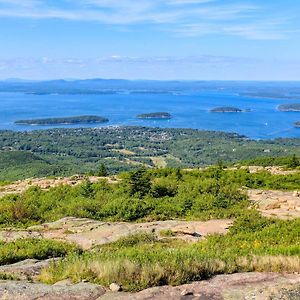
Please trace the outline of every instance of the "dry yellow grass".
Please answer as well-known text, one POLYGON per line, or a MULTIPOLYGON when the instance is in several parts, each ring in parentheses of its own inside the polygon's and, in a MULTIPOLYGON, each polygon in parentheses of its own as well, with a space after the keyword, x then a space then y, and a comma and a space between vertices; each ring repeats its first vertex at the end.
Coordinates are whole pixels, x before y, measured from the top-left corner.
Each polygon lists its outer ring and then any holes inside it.
POLYGON ((150 158, 155 166, 155 167, 160 168, 164 168, 168 165, 167 164, 165 157, 159 156, 157 157, 150 157, 150 158))
POLYGON ((120 153, 126 155, 135 155, 136 153, 132 151, 130 151, 126 149, 112 149, 112 151, 120 153))

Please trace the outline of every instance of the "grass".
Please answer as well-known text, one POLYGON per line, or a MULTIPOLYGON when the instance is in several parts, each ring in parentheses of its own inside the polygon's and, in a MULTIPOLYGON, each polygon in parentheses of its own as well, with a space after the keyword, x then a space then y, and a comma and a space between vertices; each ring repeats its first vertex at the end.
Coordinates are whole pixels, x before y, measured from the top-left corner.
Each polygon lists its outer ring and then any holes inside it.
POLYGON ((37 259, 39 260, 66 256, 67 254, 73 252, 80 253, 80 250, 74 245, 62 242, 55 241, 51 240, 41 239, 36 239, 33 238, 29 239, 19 239, 15 241, 5 243, 3 242, 0 243, 0 265, 12 264, 26 259, 37 259))
POLYGON ((150 287, 168 284, 177 285, 205 279, 217 274, 241 272, 300 272, 300 237, 299 232, 300 220, 288 221, 276 221, 263 218, 251 213, 236 223, 229 234, 225 236, 219 235, 213 235, 202 241, 194 244, 187 244, 183 241, 173 240, 158 240, 152 235, 136 235, 112 244, 100 247, 91 252, 87 252, 82 255, 69 255, 66 260, 54 264, 42 272, 40 278, 43 282, 52 283, 68 278, 76 282, 85 280, 108 286, 112 282, 116 282, 122 285, 126 291, 137 291, 150 287))
POLYGON ((160 236, 165 237, 173 237, 177 235, 171 230, 167 229, 166 230, 162 230, 159 232, 160 236))

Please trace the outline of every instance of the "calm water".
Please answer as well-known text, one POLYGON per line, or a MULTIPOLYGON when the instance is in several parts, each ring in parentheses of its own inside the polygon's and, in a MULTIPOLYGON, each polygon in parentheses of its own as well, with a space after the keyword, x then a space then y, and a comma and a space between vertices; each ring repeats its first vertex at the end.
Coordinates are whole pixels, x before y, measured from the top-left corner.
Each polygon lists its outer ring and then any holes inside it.
MULTIPOLYGON (((158 127, 191 128, 210 130, 219 130, 239 133, 255 139, 268 139, 280 137, 300 137, 300 129, 294 128, 293 123, 300 120, 300 112, 280 112, 276 111, 277 106, 283 103, 298 102, 284 100, 251 98, 243 97, 233 94, 215 93, 194 93, 177 95, 169 94, 123 94, 101 95, 31 95, 20 93, 0 93, 0 129, 21 130, 46 129, 50 126, 25 126, 15 125, 14 121, 21 119, 84 115, 99 115, 109 118, 110 122, 104 125, 136 125, 158 127), (138 113, 162 111, 170 112, 175 118, 169 120, 139 120, 135 118, 138 113), (244 109, 251 109, 251 112, 243 113, 210 113, 209 110, 218 106, 232 106, 244 109)), ((71 125, 62 127, 77 127, 71 125)), ((81 124, 80 127, 88 127, 81 124)), ((94 123, 91 127, 95 127, 94 123)))

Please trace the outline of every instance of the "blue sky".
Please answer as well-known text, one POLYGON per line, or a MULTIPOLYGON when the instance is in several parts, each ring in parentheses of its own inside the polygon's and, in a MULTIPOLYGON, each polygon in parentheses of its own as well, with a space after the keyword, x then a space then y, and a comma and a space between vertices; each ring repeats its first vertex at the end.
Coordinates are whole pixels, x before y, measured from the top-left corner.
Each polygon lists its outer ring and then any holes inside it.
POLYGON ((241 80, 300 80, 300 2, 295 0, 128 0, 0 0, 0 79, 16 77, 30 79, 81 78, 100 78, 157 79, 241 80))

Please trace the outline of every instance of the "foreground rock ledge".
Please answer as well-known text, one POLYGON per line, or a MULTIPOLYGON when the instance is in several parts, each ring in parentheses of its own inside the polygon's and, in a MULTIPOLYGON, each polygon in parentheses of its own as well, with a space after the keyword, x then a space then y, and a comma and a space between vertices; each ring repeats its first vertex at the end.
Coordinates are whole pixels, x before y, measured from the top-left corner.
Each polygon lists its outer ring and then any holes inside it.
POLYGON ((221 275, 216 276, 210 280, 192 283, 176 287, 167 286, 151 288, 138 293, 129 295, 124 293, 118 295, 106 294, 99 298, 102 300, 144 300, 148 299, 159 300, 183 300, 187 299, 208 300, 279 300, 291 300, 300 299, 300 274, 294 274, 258 273, 239 273, 241 274, 221 275))
POLYGON ((54 285, 48 285, 36 283, 9 281, 0 281, 0 300, 7 300, 82 300, 159 300, 183 300, 187 299, 208 300, 244 300, 248 299, 255 300, 291 300, 300 299, 300 274, 254 273, 239 273, 241 274, 219 275, 209 280, 183 285, 177 287, 165 286, 147 289, 138 293, 112 292, 107 290, 100 286, 87 283, 71 284, 62 282, 54 285))
POLYGON ((12 281, 0 281, 0 299, 3 300, 95 300, 106 293, 106 290, 102 287, 97 285, 86 283, 81 283, 73 285, 47 285, 43 284, 35 283, 12 281))

